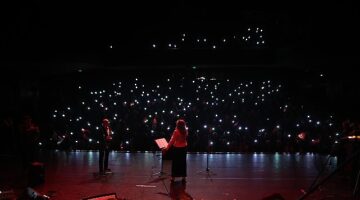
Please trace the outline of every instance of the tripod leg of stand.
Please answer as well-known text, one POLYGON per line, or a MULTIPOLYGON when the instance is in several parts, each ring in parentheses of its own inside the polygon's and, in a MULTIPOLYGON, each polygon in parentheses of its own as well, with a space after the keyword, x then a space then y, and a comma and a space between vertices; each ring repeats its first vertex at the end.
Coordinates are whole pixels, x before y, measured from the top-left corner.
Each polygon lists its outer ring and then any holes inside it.
MULTIPOLYGON (((307 191, 310 191, 318 181, 321 176, 325 171, 326 167, 326 166, 330 161, 331 157, 330 154, 327 158, 326 162, 325 163, 320 170, 320 171, 315 179, 310 186, 307 191)), ((306 194, 306 191, 305 192, 306 194)))
POLYGON ((359 192, 359 186, 360 172, 360 168, 357 175, 357 177, 353 192, 353 196, 357 196, 359 192))
POLYGON ((162 154, 160 158, 161 162, 161 168, 159 172, 152 174, 152 176, 157 175, 159 175, 159 177, 163 176, 165 173, 163 171, 163 166, 164 160, 163 162, 162 154))
POLYGON ((201 171, 197 172, 202 174, 205 173, 206 174, 206 178, 210 178, 211 182, 212 180, 211 175, 216 175, 216 174, 210 171, 209 166, 209 153, 207 153, 207 163, 206 170, 205 171, 201 171))
POLYGON ((345 162, 340 165, 342 166, 337 167, 334 171, 327 176, 316 184, 306 193, 297 200, 302 200, 304 199, 311 194, 319 187, 322 185, 332 177, 339 171, 345 167, 345 166, 356 158, 360 155, 360 150, 356 151, 358 152, 353 153, 345 162))
POLYGON ((163 179, 162 182, 165 188, 168 195, 170 195, 169 190, 168 190, 166 185, 163 179))
POLYGON ((212 182, 212 177, 210 176, 215 175, 216 175, 214 172, 210 171, 211 170, 207 168, 206 171, 206 176, 208 179, 209 177, 212 182))

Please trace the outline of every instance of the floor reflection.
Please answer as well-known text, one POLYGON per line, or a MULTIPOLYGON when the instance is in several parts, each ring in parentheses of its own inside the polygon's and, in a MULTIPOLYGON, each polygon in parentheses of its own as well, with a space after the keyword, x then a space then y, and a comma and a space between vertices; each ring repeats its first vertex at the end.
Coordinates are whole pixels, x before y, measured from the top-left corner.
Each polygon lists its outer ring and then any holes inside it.
POLYGON ((191 195, 186 192, 186 183, 182 182, 172 182, 170 185, 170 190, 169 195, 171 199, 176 200, 191 200, 194 198, 191 195))
MULTIPOLYGON (((301 188, 308 188, 318 176, 319 170, 328 160, 327 155, 295 154, 287 154, 283 153, 275 154, 254 153, 244 154, 211 154, 207 163, 207 154, 188 153, 187 158, 189 162, 187 163, 188 181, 186 185, 179 180, 171 184, 170 179, 172 161, 165 160, 163 167, 160 153, 140 153, 114 152, 109 155, 109 166, 113 172, 112 176, 99 177, 93 176, 93 172, 98 172, 98 151, 72 151, 68 152, 60 151, 49 151, 41 155, 45 165, 45 183, 34 189, 42 194, 57 193, 50 198, 54 200, 73 199, 80 199, 88 196, 114 192, 123 198, 137 200, 166 200, 177 199, 181 200, 194 199, 240 199, 259 200, 265 197, 280 199, 279 193, 286 199, 297 199, 302 195, 301 188)), ((27 184, 28 173, 22 169, 20 158, 0 156, 0 191, 7 191, 13 188, 15 192, 22 192, 27 184)), ((353 193, 353 185, 350 180, 336 174, 330 178, 315 195, 313 199, 320 199, 333 195, 344 197, 335 199, 345 199, 353 193)), ((323 174, 322 178, 331 173, 337 165, 335 157, 331 165, 327 164, 326 174, 323 174)))

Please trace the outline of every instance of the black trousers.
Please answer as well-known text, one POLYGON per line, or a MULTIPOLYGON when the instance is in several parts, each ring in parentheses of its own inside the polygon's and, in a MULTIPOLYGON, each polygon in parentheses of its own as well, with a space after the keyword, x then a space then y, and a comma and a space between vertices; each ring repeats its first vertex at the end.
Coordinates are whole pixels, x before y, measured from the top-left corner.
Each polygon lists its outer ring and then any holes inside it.
POLYGON ((172 177, 186 177, 187 175, 187 161, 186 163, 187 148, 185 147, 173 147, 173 151, 172 170, 172 177))
POLYGON ((108 162, 109 152, 110 152, 109 148, 101 148, 99 151, 99 170, 100 172, 104 172, 104 170, 108 169, 108 162))

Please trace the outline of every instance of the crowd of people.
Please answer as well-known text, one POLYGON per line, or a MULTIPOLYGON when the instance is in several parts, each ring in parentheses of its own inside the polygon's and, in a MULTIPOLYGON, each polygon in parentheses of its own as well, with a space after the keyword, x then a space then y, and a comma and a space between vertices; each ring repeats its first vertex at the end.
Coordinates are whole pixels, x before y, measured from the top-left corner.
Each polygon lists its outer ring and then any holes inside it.
MULTIPOLYGON (((47 125, 39 123, 38 116, 34 118, 33 113, 23 113, 18 116, 2 114, 0 127, 2 135, 1 154, 19 154, 24 168, 39 160, 39 149, 53 149, 74 150, 79 149, 99 151, 99 173, 105 175, 112 172, 108 167, 108 155, 111 150, 130 151, 160 151, 154 140, 164 137, 170 144, 162 151, 175 153, 176 167, 172 171, 173 177, 186 177, 186 152, 270 152, 305 153, 309 152, 329 154, 337 156, 339 165, 346 164, 348 159, 358 151, 360 137, 360 122, 353 118, 340 118, 333 113, 316 112, 310 102, 306 102, 293 96, 292 87, 285 82, 277 80, 242 80, 212 76, 187 76, 181 77, 165 76, 161 79, 147 79, 139 77, 128 77, 117 81, 97 82, 95 86, 86 81, 71 86, 76 89, 75 95, 65 95, 63 101, 52 103, 52 112, 48 113, 50 121, 47 125)), ((357 169, 358 162, 353 162, 346 165, 357 169)))
MULTIPOLYGON (((348 120, 340 117, 330 110, 326 112, 315 110, 310 101, 305 102, 304 98, 298 99, 294 95, 294 89, 288 82, 275 79, 245 79, 212 75, 204 76, 195 75, 191 76, 181 76, 169 75, 158 78, 146 78, 139 76, 131 76, 115 80, 99 81, 93 84, 90 80, 70 85, 76 92, 72 95, 63 94, 62 100, 51 104, 51 112, 46 114, 50 121, 47 125, 42 124, 36 131, 38 136, 32 140, 23 136, 25 131, 21 131, 28 116, 2 116, 1 125, 4 141, 14 141, 4 143, 2 153, 14 152, 17 147, 22 146, 18 142, 31 140, 31 149, 41 148, 54 149, 97 149, 101 146, 99 135, 103 117, 107 118, 112 128, 111 134, 113 138, 110 148, 115 150, 148 151, 158 150, 154 140, 163 137, 170 141, 171 131, 174 127, 173 122, 181 118, 186 120, 190 128, 188 150, 196 152, 251 152, 255 151, 272 152, 320 152, 329 153, 337 150, 340 142, 350 132, 359 133, 358 121, 352 118, 348 120)), ((64 88, 64 91, 72 89, 64 88)))
POLYGON ((249 152, 253 151, 276 152, 320 152, 329 153, 342 137, 341 124, 334 114, 311 111, 310 106, 303 102, 298 102, 288 92, 293 89, 285 83, 272 80, 240 80, 205 76, 191 77, 175 77, 169 76, 161 79, 147 79, 139 77, 129 77, 120 81, 105 82, 94 86, 89 85, 84 82, 76 85, 77 95, 65 103, 54 105, 51 115, 53 130, 51 137, 42 142, 43 148, 86 149, 97 149, 99 145, 98 133, 101 126, 101 119, 106 116, 111 122, 113 140, 111 149, 120 150, 157 150, 154 140, 163 137, 169 140, 174 126, 173 122, 180 118, 186 119, 189 126, 189 151, 234 152, 249 152))

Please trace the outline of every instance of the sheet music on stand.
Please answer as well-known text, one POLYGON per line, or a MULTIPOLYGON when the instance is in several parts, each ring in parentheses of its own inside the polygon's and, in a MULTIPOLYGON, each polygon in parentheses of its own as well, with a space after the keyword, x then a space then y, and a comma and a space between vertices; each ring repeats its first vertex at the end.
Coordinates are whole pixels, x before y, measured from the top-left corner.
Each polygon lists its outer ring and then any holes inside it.
POLYGON ((167 147, 168 143, 165 138, 158 138, 160 139, 156 139, 155 141, 159 148, 162 149, 167 147))

